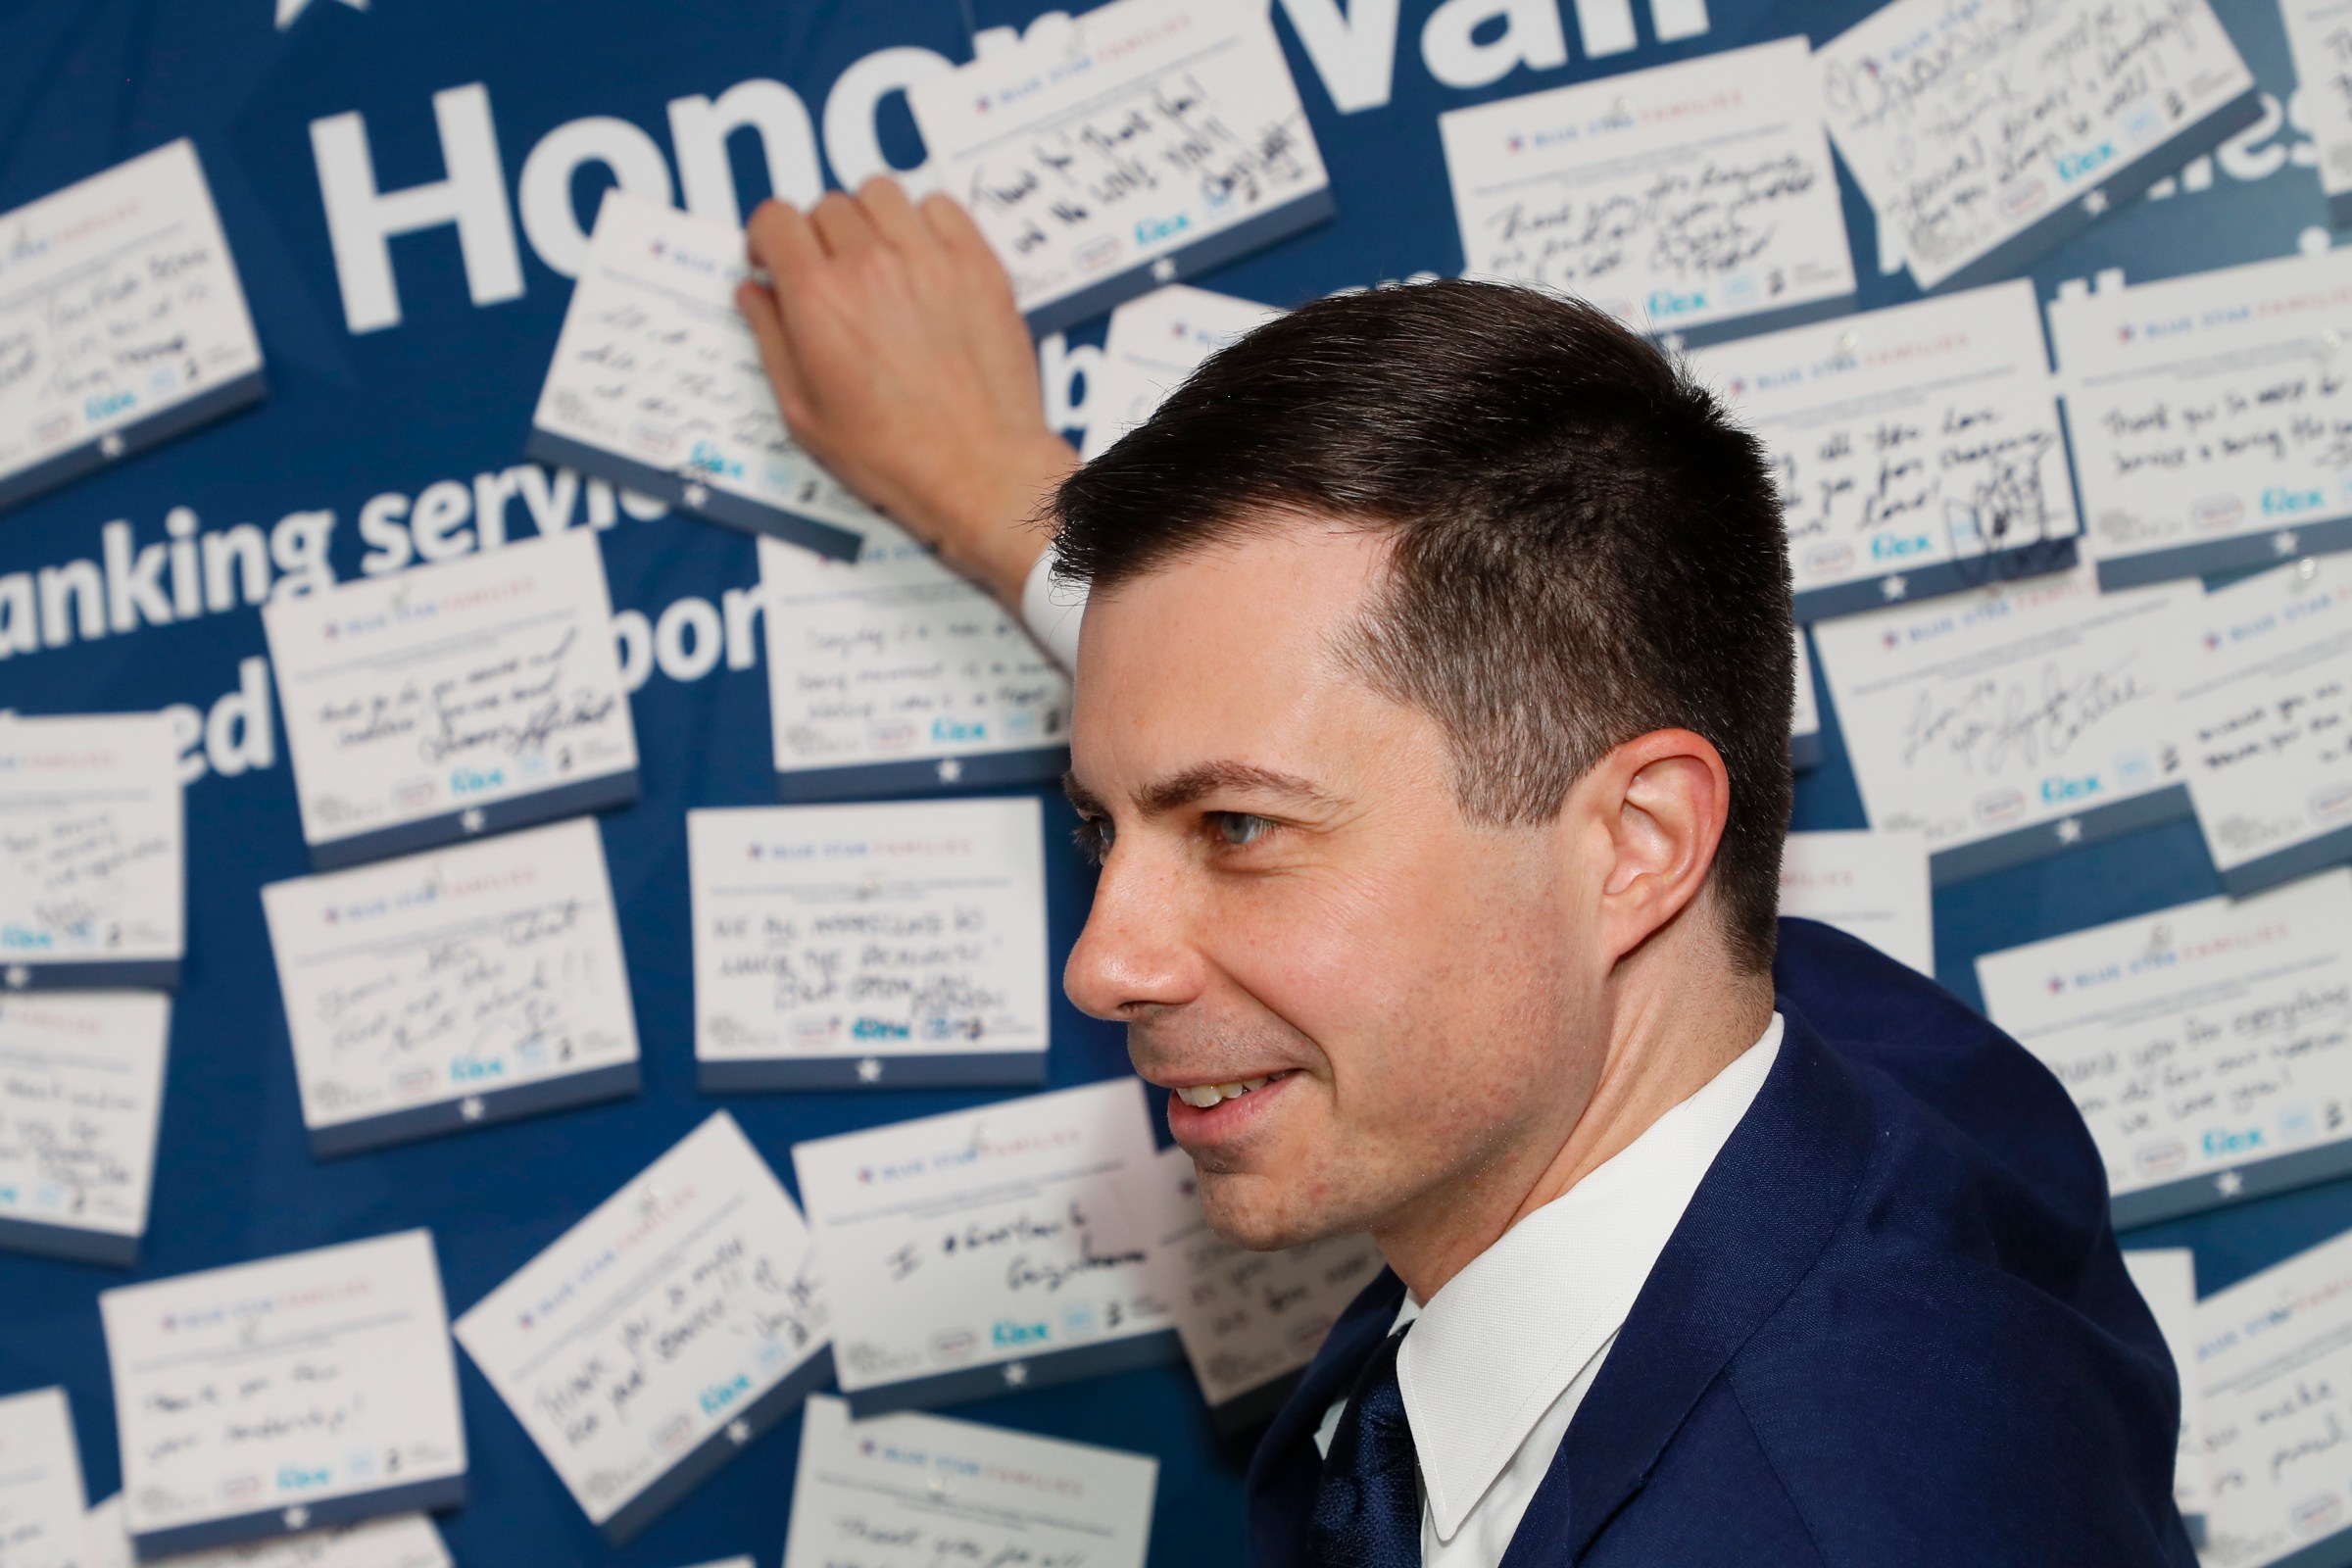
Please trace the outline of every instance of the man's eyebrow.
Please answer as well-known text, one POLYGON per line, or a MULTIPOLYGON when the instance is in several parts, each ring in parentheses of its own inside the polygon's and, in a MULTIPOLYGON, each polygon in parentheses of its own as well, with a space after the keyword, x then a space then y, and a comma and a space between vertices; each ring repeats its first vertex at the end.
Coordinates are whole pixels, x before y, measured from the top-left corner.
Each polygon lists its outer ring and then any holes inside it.
POLYGON ((1079 781, 1074 771, 1064 771, 1061 782, 1066 798, 1082 816, 1093 818, 1104 817, 1109 814, 1096 795, 1079 781))
POLYGON ((1306 779, 1244 762, 1223 760, 1201 763, 1143 787, 1135 796, 1139 809, 1148 816, 1174 811, 1202 798, 1223 791, 1246 792, 1286 797, 1308 807, 1327 808, 1338 804, 1336 799, 1306 779))

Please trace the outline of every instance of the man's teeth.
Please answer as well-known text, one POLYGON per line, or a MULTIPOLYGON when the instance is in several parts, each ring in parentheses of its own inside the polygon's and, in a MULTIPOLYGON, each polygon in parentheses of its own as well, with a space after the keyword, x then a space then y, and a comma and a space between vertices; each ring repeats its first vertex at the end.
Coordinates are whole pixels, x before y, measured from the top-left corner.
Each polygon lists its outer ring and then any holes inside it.
POLYGON ((1235 1082, 1180 1088, 1174 1092, 1187 1103, 1197 1108, 1208 1108, 1225 1100, 1238 1098, 1261 1088, 1268 1083, 1273 1075, 1267 1075, 1235 1082))

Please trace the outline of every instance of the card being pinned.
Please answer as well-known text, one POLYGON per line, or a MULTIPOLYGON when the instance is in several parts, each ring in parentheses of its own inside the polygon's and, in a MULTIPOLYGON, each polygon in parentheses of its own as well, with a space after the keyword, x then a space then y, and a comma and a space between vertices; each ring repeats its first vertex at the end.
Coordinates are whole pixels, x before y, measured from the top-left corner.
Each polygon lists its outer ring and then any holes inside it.
POLYGON ((181 139, 0 217, 0 509, 77 478, 133 453, 260 400, 265 394, 262 354, 212 197, 192 143, 181 139))
POLYGON ((795 443, 784 425, 753 333, 734 303, 735 288, 750 275, 742 230, 614 190, 605 197, 533 418, 526 451, 530 457, 617 482, 712 521, 775 536, 839 559, 852 559, 876 514, 795 443))
POLYGON ((1326 172, 1265 7, 1241 0, 1119 0, 1067 22, 1040 21, 1019 44, 910 87, 906 99, 946 192, 964 204, 1012 277, 1016 302, 1040 334, 1088 318, 1162 284, 1189 278, 1326 220, 1335 210, 1326 172))

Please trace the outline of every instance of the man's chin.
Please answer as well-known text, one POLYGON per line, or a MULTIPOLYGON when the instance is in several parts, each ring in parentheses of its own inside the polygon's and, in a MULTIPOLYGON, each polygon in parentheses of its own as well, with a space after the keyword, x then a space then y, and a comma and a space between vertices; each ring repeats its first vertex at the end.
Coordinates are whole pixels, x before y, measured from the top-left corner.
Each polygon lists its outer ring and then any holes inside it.
POLYGON ((1348 1224, 1345 1217, 1309 1212, 1268 1177, 1252 1175, 1201 1173, 1199 1179, 1201 1203, 1211 1229, 1226 1242, 1253 1251, 1277 1251, 1334 1236, 1360 1232, 1362 1224, 1348 1224))

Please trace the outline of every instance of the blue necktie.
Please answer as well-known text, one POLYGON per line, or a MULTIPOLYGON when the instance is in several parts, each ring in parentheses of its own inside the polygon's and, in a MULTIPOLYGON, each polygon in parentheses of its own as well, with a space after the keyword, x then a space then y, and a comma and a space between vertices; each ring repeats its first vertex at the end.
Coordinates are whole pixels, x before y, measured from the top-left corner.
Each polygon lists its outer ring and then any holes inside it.
POLYGON ((1420 1568, 1422 1508, 1415 1450, 1397 1375, 1397 1358, 1405 1331, 1399 1330, 1385 1341, 1357 1376, 1326 1455, 1311 1521, 1309 1562, 1316 1568, 1420 1568))

